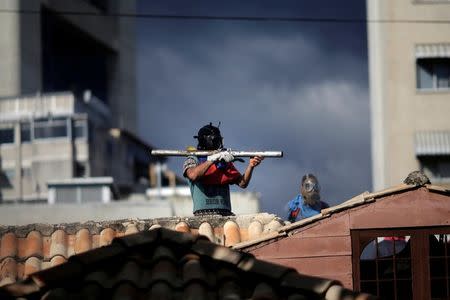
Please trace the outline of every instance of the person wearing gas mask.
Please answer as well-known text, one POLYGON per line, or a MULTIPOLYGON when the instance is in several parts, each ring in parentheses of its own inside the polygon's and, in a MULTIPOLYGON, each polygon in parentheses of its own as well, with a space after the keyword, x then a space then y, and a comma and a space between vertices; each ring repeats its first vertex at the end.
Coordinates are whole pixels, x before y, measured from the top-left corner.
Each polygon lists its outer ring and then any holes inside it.
POLYGON ((217 153, 204 157, 190 156, 184 161, 183 168, 183 175, 187 178, 193 202, 193 211, 194 215, 218 215, 227 216, 234 215, 231 210, 230 195, 229 185, 236 184, 242 188, 246 188, 250 182, 254 168, 260 164, 264 157, 252 157, 243 175, 236 169, 233 163, 236 159, 229 151, 223 150, 223 138, 218 127, 214 126, 211 123, 199 129, 197 136, 193 136, 198 140, 197 150, 218 150, 217 153))
POLYGON ((288 215, 288 221, 293 222, 319 214, 321 210, 330 207, 327 203, 320 200, 320 188, 318 180, 313 174, 307 174, 302 177, 300 190, 300 194, 298 195, 288 203, 289 214, 288 215))

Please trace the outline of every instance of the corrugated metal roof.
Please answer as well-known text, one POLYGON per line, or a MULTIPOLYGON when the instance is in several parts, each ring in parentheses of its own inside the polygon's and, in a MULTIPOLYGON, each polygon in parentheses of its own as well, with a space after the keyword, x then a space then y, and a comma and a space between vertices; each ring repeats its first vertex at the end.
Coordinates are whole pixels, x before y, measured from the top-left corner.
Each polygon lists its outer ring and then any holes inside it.
POLYGON ((440 44, 420 44, 416 45, 415 50, 415 54, 416 58, 446 58, 450 57, 450 44, 438 43, 440 44))
POLYGON ((416 132, 415 137, 415 151, 417 156, 430 155, 450 155, 450 131, 419 131, 421 132, 416 132))

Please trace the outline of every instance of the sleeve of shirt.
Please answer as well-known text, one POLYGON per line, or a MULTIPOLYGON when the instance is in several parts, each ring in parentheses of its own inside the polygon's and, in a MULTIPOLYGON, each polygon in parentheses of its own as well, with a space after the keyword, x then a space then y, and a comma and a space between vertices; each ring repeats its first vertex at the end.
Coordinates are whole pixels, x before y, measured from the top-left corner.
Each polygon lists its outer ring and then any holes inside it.
POLYGON ((294 198, 288 202, 288 207, 289 211, 294 211, 298 208, 300 204, 299 198, 298 196, 294 198))
POLYGON ((241 179, 242 175, 235 167, 233 163, 229 163, 229 167, 227 170, 227 174, 231 179, 232 177, 232 182, 229 184, 238 184, 238 183, 241 179))
POLYGON ((298 196, 288 202, 288 213, 287 220, 291 222, 291 223, 296 222, 297 218, 299 214, 300 208, 300 203, 299 198, 298 196))
POLYGON ((186 170, 190 168, 195 167, 198 165, 198 159, 192 156, 190 156, 184 161, 183 168, 183 176, 186 177, 186 170))

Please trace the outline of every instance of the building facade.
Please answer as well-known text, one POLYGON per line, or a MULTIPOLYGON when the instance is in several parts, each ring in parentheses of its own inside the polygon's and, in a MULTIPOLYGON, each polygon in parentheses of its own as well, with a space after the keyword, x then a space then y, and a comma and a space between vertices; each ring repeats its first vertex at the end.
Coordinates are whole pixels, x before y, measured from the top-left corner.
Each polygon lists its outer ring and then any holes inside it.
MULTIPOLYGON (((62 92, 0 99, 0 148, 2 183, 0 189, 3 202, 32 201, 47 201, 47 186, 49 181, 58 181, 74 178, 85 178, 109 176, 115 180, 112 184, 118 187, 119 193, 124 195, 141 190, 142 194, 149 185, 150 165, 156 162, 149 154, 150 146, 126 130, 111 127, 113 123, 111 111, 107 105, 89 93, 85 93, 81 99, 71 92, 62 92)), ((90 179, 91 184, 96 180, 90 179)))
POLYGON ((450 2, 441 0, 367 0, 369 72, 371 104, 372 166, 373 189, 378 190, 395 184, 403 179, 404 174, 419 169, 424 171, 434 184, 450 185, 450 42, 450 24, 441 20, 450 20, 450 2))
POLYGON ((116 15, 122 13, 135 13, 136 1, 92 0, 70 0, 66 1, 48 0, 29 1, 23 0, 6 0, 1 2, 0 8, 9 12, 3 12, 0 21, 0 54, 2 58, 0 62, 0 97, 7 97, 28 94, 68 91, 72 91, 78 96, 88 89, 111 109, 113 126, 135 132, 137 127, 136 123, 135 22, 133 18, 122 18, 116 15))
POLYGON ((69 0, 64 2, 51 0, 28 1, 20 0, 6 0, 1 2, 0 35, 0 119, 1 199, 5 201, 45 201, 47 197, 47 181, 83 177, 112 176, 116 185, 125 193, 132 192, 139 183, 143 183, 142 192, 148 187, 150 158, 147 150, 151 147, 134 135, 137 127, 135 56, 135 18, 123 18, 118 15, 134 13, 137 1, 94 0, 69 0))

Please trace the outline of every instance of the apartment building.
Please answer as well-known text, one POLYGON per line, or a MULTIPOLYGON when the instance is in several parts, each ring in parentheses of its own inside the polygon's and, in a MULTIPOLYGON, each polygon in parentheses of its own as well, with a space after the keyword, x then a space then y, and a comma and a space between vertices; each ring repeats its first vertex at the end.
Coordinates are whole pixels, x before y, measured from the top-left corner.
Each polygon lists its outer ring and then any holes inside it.
POLYGON ((450 1, 442 0, 367 0, 368 38, 371 107, 372 161, 373 189, 378 190, 398 183, 411 171, 419 169, 426 173, 434 184, 450 185, 450 22, 450 1))
MULTIPOLYGON (((3 202, 18 201, 47 201, 47 181, 71 182, 71 178, 112 177, 115 185, 122 194, 139 191, 143 193, 156 176, 148 169, 152 160, 148 151, 152 147, 137 137, 137 112, 135 58, 135 18, 122 18, 119 14, 133 14, 136 8, 136 1, 96 0, 39 0, 35 1, 17 0, 5 0, 0 2, 1 15, 0 22, 0 121, 0 198, 3 202)), ((176 185, 177 180, 172 173, 162 177, 163 185, 167 180, 176 185)), ((72 190, 81 190, 72 186, 80 180, 71 183, 72 190)), ((56 199, 67 199, 72 198, 66 195, 56 199)), ((68 188, 62 192, 70 193, 68 188)))
MULTIPOLYGON (((2 178, 1 192, 3 201, 47 201, 47 185, 49 181, 62 181, 68 183, 59 192, 64 194, 56 198, 68 201, 76 196, 71 194, 75 189, 69 189, 69 179, 76 178, 103 177, 107 176, 112 177, 119 192, 127 194, 140 190, 143 194, 149 185, 150 165, 158 162, 149 155, 151 146, 126 130, 112 127, 112 114, 108 106, 87 91, 80 99, 71 92, 61 92, 0 99, 0 150, 2 178)), ((95 180, 91 180, 87 187, 81 190, 95 198, 93 192, 95 180)), ((97 198, 101 201, 100 193, 97 198)))
POLYGON ((117 14, 135 12, 136 1, 96 0, 69 0, 65 1, 49 0, 26 1, 22 0, 5 0, 0 2, 0 7, 3 11, 0 20, 0 70, 0 97, 9 97, 40 93, 71 91, 78 97, 87 89, 110 108, 112 116, 112 126, 136 132, 136 116, 135 27, 135 18, 120 18, 117 14))

